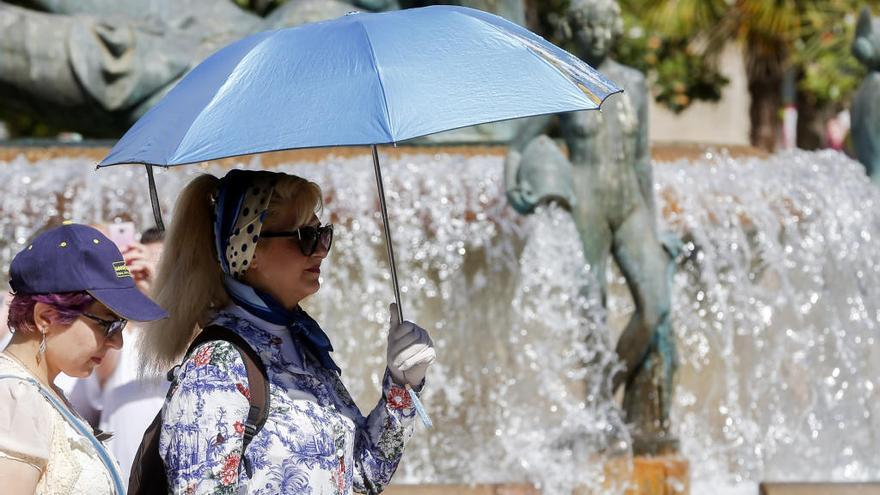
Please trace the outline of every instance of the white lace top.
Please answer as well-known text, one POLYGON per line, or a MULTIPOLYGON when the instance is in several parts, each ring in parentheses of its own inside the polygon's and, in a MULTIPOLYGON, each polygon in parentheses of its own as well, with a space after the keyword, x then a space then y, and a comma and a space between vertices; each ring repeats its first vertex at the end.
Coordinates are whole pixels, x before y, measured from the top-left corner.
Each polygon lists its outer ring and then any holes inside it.
MULTIPOLYGON (((43 397, 34 384, 21 380, 8 378, 0 380, 0 456, 25 463, 42 472, 35 494, 114 494, 112 479, 91 442, 77 431, 47 399, 43 397)), ((25 379, 33 378, 21 365, 0 353, 0 375, 13 375, 25 379)))

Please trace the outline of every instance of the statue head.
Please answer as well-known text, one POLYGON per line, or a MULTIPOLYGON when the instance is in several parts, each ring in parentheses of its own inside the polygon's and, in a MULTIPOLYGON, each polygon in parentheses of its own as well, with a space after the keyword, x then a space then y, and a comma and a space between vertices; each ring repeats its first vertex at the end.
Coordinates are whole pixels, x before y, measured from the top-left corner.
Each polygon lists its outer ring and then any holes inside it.
POLYGON ((880 70, 880 22, 876 19, 872 18, 869 7, 864 7, 860 13, 857 23, 855 35, 852 46, 852 53, 858 60, 870 70, 880 70))
POLYGON ((623 25, 620 8, 615 0, 571 0, 563 18, 558 26, 561 36, 575 42, 577 55, 589 63, 595 65, 602 61, 608 54, 617 38, 623 32, 623 25))

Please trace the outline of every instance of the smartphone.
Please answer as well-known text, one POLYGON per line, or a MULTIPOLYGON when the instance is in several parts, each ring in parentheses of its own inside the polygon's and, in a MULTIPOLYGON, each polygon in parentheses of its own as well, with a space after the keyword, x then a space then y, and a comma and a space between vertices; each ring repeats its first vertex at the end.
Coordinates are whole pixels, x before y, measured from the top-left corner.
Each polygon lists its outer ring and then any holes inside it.
POLYGON ((114 242, 120 251, 125 251, 130 246, 136 242, 135 235, 135 225, 131 222, 122 222, 120 223, 113 223, 107 225, 108 236, 110 240, 114 242))

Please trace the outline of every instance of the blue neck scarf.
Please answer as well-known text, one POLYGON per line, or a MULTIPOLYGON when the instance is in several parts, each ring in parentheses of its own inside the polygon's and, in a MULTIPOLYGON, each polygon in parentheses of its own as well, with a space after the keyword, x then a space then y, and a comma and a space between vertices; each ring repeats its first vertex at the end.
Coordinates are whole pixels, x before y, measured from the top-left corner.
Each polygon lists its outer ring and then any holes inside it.
POLYGON ((315 320, 299 307, 293 310, 288 310, 282 306, 271 296, 239 281, 228 275, 224 275, 224 285, 227 292, 236 304, 255 316, 271 323, 287 327, 294 339, 314 356, 322 366, 341 374, 341 370, 329 354, 334 350, 328 337, 315 320))
MULTIPOLYGON (((221 180, 215 203, 214 216, 214 233, 215 247, 224 275, 224 287, 233 301, 251 314, 271 323, 284 326, 289 330, 295 341, 312 354, 324 368, 341 373, 340 369, 329 355, 333 348, 328 337, 315 320, 299 307, 289 311, 270 295, 238 280, 232 274, 231 264, 226 255, 230 241, 235 233, 234 228, 242 211, 245 194, 257 178, 265 179, 272 172, 237 170, 232 170, 221 180)), ((258 236, 265 213, 263 210, 255 232, 258 236)))

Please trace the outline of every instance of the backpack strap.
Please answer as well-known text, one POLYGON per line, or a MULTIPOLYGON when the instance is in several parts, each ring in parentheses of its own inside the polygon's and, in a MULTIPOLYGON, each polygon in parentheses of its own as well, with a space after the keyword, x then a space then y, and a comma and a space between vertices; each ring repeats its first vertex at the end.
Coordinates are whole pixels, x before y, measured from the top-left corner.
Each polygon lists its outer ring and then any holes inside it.
POLYGON ((262 360, 246 340, 235 332, 222 326, 211 325, 204 328, 193 341, 186 354, 188 357, 195 348, 204 343, 212 341, 223 341, 228 342, 237 348, 245 365, 248 380, 249 410, 244 427, 242 455, 243 464, 249 477, 252 477, 252 467, 243 454, 255 435, 262 429, 268 417, 270 403, 269 385, 266 368, 262 360))

